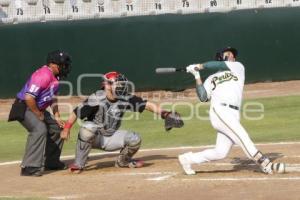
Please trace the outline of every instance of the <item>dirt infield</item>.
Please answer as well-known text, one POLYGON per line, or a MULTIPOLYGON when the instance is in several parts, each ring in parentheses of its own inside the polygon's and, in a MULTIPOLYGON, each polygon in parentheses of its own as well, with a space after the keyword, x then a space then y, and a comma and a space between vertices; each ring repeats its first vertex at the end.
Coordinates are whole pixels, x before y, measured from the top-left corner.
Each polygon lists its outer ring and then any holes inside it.
MULTIPOLYGON (((197 174, 193 176, 188 176, 184 175, 177 161, 177 154, 193 150, 196 152, 204 148, 198 148, 151 150, 139 152, 137 156, 145 161, 145 167, 137 169, 122 169, 113 167, 116 154, 108 154, 91 157, 87 165, 87 169, 80 174, 70 174, 67 170, 61 171, 48 171, 47 174, 41 177, 23 177, 19 176, 19 166, 15 164, 0 166, 1 181, 0 184, 0 197, 14 197, 18 198, 27 197, 39 197, 51 199, 86 199, 90 200, 97 199, 118 200, 122 199, 139 200, 167 199, 174 200, 209 199, 226 199, 230 200, 241 199, 299 199, 300 195, 300 173, 290 173, 278 175, 265 175, 259 172, 257 167, 246 159, 243 153, 238 147, 234 147, 228 158, 219 162, 213 162, 198 166, 194 166, 197 170, 197 174)), ((300 163, 300 143, 283 143, 279 144, 263 144, 258 147, 265 152, 273 152, 268 154, 274 160, 289 163, 300 163)), ((69 164, 72 160, 67 161, 69 164)))

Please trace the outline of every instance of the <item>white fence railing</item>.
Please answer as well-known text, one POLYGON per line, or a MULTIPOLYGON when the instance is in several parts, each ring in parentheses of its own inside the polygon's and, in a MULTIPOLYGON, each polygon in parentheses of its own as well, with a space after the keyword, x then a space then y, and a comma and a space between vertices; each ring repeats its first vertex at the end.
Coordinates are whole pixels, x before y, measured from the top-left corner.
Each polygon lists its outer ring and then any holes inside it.
POLYGON ((228 12, 232 10, 243 9, 263 8, 300 6, 300 0, 0 0, 0 18, 3 23, 8 23, 41 22, 56 20, 71 20, 82 19, 105 18, 110 18, 130 16, 151 15, 155 15, 173 13, 185 14, 192 13, 215 12, 228 12))

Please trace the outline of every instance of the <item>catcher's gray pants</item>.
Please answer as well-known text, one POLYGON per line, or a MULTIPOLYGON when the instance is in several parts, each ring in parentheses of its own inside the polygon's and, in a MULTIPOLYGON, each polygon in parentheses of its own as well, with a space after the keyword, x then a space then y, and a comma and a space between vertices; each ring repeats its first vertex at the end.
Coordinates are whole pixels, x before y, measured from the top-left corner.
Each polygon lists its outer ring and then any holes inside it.
POLYGON ((91 149, 94 148, 100 149, 106 151, 112 151, 119 150, 123 149, 126 145, 132 146, 136 145, 140 145, 141 141, 141 137, 137 133, 130 131, 122 130, 118 130, 111 136, 104 136, 100 134, 96 124, 92 122, 84 122, 81 127, 78 135, 76 151, 75 160, 75 165, 83 169, 87 161, 88 155, 91 149))
POLYGON ((23 160, 21 165, 24 167, 36 167, 51 166, 55 166, 59 161, 61 150, 63 145, 63 141, 60 137, 61 128, 58 125, 49 112, 45 111, 44 114, 45 118, 44 121, 39 120, 34 113, 27 108, 24 119, 21 123, 23 127, 27 129, 28 133, 27 141, 24 155, 23 160))

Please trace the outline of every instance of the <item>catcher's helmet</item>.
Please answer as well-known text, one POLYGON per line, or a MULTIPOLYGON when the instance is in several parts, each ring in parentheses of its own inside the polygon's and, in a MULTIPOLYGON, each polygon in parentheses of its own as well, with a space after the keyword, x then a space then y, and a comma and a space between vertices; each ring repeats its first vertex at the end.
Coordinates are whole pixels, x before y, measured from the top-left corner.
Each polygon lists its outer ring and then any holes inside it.
POLYGON ((228 58, 224 58, 224 52, 230 51, 234 56, 236 58, 238 55, 238 50, 232 47, 228 47, 224 48, 216 53, 215 60, 220 61, 226 61, 227 59, 228 58))
POLYGON ((122 74, 118 72, 112 71, 114 72, 109 72, 104 75, 104 81, 108 82, 110 84, 115 84, 114 89, 113 91, 118 98, 123 98, 128 96, 129 94, 129 83, 127 78, 122 74))
POLYGON ((66 52, 61 50, 58 50, 48 53, 47 60, 46 59, 47 64, 53 63, 58 65, 59 67, 59 72, 58 76, 62 78, 67 77, 71 70, 71 62, 72 64, 71 56, 66 52))

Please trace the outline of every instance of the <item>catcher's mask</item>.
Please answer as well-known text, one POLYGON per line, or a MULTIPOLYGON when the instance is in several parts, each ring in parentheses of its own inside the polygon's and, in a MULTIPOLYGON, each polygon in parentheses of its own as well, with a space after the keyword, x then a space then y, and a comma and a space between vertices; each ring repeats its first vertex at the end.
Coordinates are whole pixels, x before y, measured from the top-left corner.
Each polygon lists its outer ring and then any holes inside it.
POLYGON ((59 72, 58 77, 62 78, 66 78, 70 72, 71 70, 71 62, 72 64, 71 56, 66 52, 61 50, 58 50, 48 53, 47 59, 46 60, 47 64, 53 63, 58 65, 59 67, 59 72))
POLYGON ((224 52, 226 52, 230 51, 234 56, 235 59, 238 55, 238 53, 237 49, 231 47, 227 47, 221 50, 216 53, 215 60, 220 61, 227 61, 228 59, 228 57, 226 56, 224 56, 224 52))
POLYGON ((122 74, 114 71, 113 72, 109 72, 104 75, 104 81, 112 86, 112 91, 114 95, 118 98, 125 98, 129 96, 130 95, 129 90, 129 83, 128 79, 122 74))

